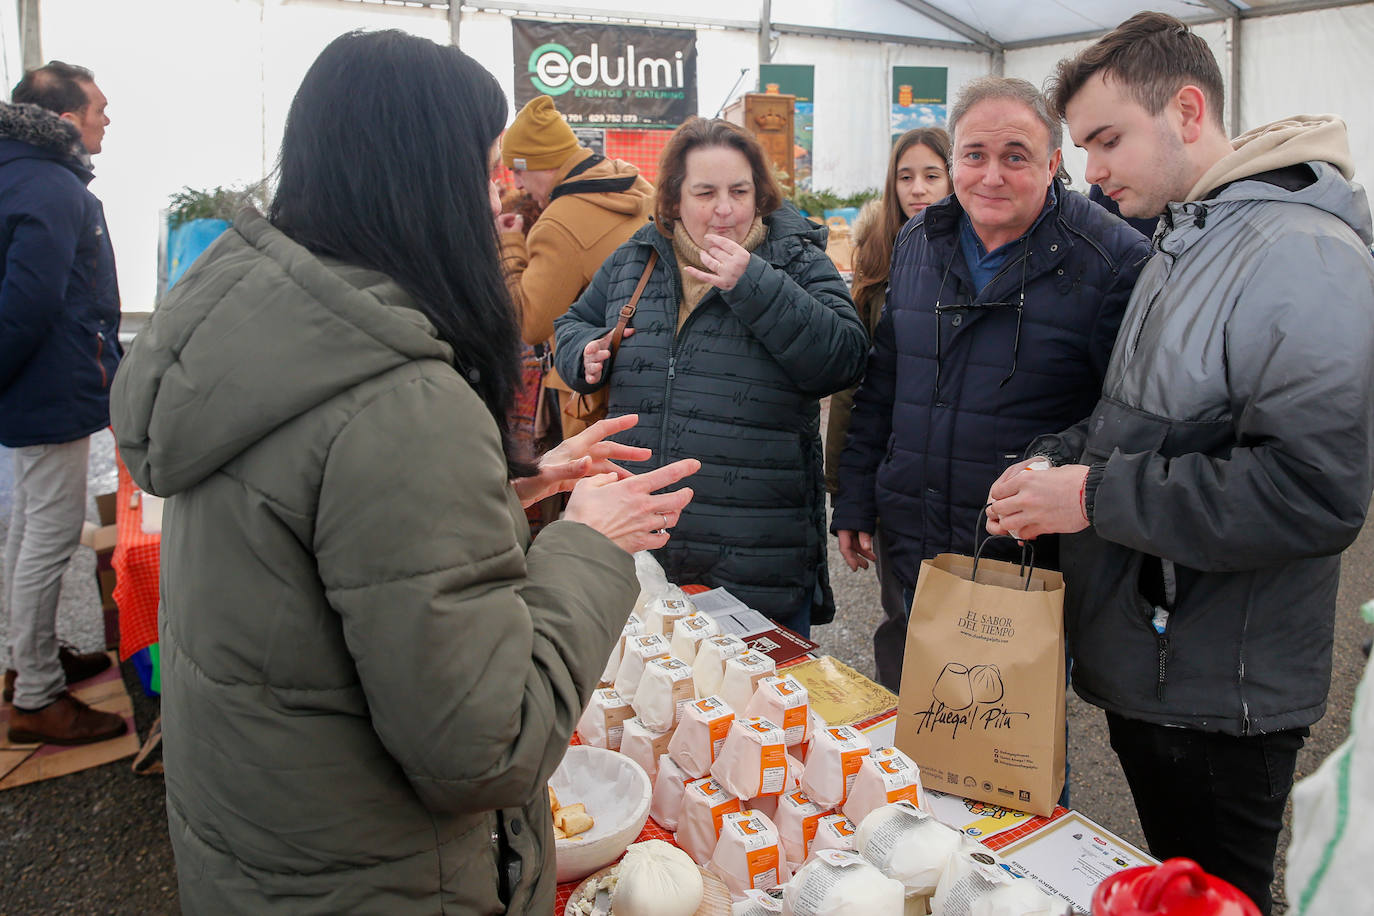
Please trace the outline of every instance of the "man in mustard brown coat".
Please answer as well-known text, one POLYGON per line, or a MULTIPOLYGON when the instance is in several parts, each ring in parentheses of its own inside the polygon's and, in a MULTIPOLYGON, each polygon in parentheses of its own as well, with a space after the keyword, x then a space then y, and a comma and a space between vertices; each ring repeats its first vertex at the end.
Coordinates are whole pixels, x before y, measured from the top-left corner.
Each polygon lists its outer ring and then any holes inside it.
MULTIPOLYGON (((544 211, 525 237, 519 214, 503 214, 496 219, 511 296, 520 312, 524 342, 537 347, 549 347, 555 319, 565 313, 587 286, 606 258, 646 222, 652 211, 653 189, 630 163, 602 157, 581 145, 549 97, 540 95, 525 105, 506 132, 502 147, 502 162, 514 171, 516 186, 527 192, 544 211)), ((564 438, 580 432, 586 425, 566 411, 574 393, 551 369, 545 377, 546 386, 559 392, 564 438)))

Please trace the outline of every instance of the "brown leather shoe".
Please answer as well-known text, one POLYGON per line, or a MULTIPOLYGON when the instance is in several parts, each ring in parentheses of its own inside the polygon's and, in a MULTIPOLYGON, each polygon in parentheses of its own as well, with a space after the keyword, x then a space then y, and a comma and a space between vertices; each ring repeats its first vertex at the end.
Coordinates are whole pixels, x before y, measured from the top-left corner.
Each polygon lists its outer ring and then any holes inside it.
MULTIPOLYGON (((109 656, 103 652, 79 653, 65 646, 60 646, 58 656, 67 684, 73 685, 92 677, 108 669, 111 664, 109 656)), ((12 703, 16 673, 14 669, 10 669, 5 672, 2 700, 7 703, 12 703)))
POLYGON ((81 745, 107 740, 123 734, 128 728, 124 719, 116 714, 99 711, 93 709, 67 692, 63 692, 51 703, 37 710, 28 710, 12 707, 9 718, 8 736, 11 743, 20 744, 44 743, 62 745, 81 745))

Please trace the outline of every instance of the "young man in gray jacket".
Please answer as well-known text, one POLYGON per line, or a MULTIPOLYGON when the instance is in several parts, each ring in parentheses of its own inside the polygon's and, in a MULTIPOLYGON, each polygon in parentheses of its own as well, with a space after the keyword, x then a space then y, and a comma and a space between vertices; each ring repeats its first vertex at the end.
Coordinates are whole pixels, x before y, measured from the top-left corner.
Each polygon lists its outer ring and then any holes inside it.
POLYGON ((1222 126, 1222 76, 1205 42, 1172 17, 1143 12, 1059 67, 1052 99, 1088 158, 1086 175, 1133 217, 1164 216, 1156 253, 1139 276, 1108 368, 1101 400, 1087 421, 1032 443, 1027 455, 1047 455, 1056 467, 1037 472, 1015 464, 991 487, 987 529, 995 533, 1067 534, 1061 545, 1074 687, 1084 699, 1103 708, 1151 850, 1158 857, 1186 856, 1242 889, 1268 914, 1275 849, 1298 752, 1312 724, 1323 716, 1329 683, 1340 553, 1359 533, 1370 500, 1374 429, 1374 265, 1369 204, 1353 173, 1344 124, 1334 117, 1299 117, 1266 125, 1229 142, 1222 126))

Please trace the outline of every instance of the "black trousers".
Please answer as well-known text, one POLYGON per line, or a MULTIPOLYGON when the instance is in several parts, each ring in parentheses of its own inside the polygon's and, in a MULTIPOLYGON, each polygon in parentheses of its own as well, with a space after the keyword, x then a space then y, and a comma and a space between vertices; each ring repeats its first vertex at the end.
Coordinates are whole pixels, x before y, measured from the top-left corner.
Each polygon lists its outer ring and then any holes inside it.
POLYGON ((1250 897, 1265 916, 1271 913, 1275 855, 1285 804, 1293 784, 1296 756, 1309 732, 1307 728, 1243 737, 1152 724, 1107 713, 1111 744, 1122 764, 1151 854, 1161 860, 1179 856, 1196 860, 1207 872, 1228 881, 1250 897))

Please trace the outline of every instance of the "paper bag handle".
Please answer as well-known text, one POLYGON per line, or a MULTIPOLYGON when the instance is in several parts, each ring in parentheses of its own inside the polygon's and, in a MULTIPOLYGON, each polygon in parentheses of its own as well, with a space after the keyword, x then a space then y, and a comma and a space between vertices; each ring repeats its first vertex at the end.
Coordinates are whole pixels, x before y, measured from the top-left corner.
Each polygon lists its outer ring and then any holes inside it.
POLYGON ((1008 535, 995 535, 987 534, 979 540, 977 533, 985 530, 983 521, 986 517, 986 505, 979 511, 979 520, 975 526, 975 551, 971 580, 976 582, 977 569, 984 549, 989 542, 993 540, 1007 539, 1020 544, 1022 549, 1020 567, 1017 574, 1025 579, 1023 590, 1028 592, 1032 580, 1032 576, 1035 569, 1033 544, 1028 540, 1021 540, 1008 535))

